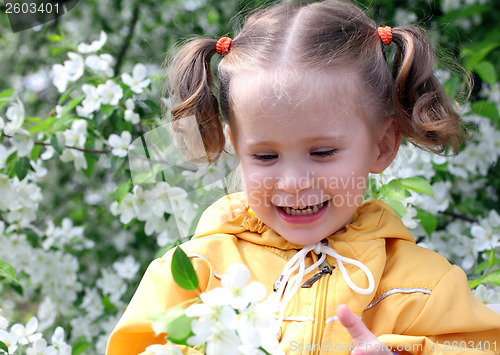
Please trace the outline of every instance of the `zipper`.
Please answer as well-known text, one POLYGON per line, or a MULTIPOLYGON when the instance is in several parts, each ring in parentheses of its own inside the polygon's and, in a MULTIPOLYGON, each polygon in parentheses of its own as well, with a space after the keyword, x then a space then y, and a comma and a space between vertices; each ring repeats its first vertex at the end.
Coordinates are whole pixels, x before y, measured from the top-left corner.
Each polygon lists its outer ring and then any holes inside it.
MULTIPOLYGON (((312 287, 313 284, 323 276, 327 274, 331 275, 333 270, 336 267, 329 265, 329 263, 325 259, 318 267, 320 271, 304 282, 301 287, 304 288, 308 288, 312 287)), ((320 255, 317 257, 321 257, 321 253, 320 255)))
POLYGON ((312 340, 313 348, 312 355, 319 355, 321 351, 322 345, 322 336, 324 332, 325 324, 325 316, 327 285, 330 277, 321 277, 324 275, 329 275, 332 273, 330 269, 330 272, 326 273, 321 273, 321 271, 315 275, 321 274, 320 276, 314 279, 313 283, 319 280, 317 287, 317 291, 315 299, 315 305, 313 329, 312 340))
MULTIPOLYGON (((319 354, 321 350, 322 333, 324 332, 325 322, 326 294, 329 277, 322 277, 325 275, 331 275, 335 267, 330 265, 325 259, 318 267, 319 272, 314 275, 303 283, 301 287, 304 288, 311 288, 319 279, 315 300, 314 321, 313 326, 312 341, 313 349, 312 354, 319 354)), ((317 256, 321 258, 321 255, 317 256)))

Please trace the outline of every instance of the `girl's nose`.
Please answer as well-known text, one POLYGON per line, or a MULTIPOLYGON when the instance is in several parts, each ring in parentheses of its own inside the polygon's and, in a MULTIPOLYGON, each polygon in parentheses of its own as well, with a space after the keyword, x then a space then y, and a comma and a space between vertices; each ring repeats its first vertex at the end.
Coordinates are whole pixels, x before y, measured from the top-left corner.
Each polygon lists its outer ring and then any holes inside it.
POLYGON ((277 177, 276 188, 284 191, 291 194, 294 194, 302 190, 306 190, 312 188, 312 177, 310 171, 305 171, 301 169, 296 167, 292 167, 292 168, 284 170, 282 174, 277 177))

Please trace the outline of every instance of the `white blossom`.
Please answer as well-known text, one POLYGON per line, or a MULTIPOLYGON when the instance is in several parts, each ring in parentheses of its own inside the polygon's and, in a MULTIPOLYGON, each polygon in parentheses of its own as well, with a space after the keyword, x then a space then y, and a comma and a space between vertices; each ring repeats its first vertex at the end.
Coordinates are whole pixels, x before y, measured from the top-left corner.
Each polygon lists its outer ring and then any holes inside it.
POLYGON ((101 103, 101 99, 99 95, 95 86, 88 84, 83 84, 82 87, 82 92, 86 95, 84 100, 82 100, 81 104, 76 107, 77 114, 80 116, 90 118, 92 113, 99 110, 101 103))
POLYGON ((23 129, 17 129, 13 134, 11 141, 12 145, 14 146, 17 152, 17 157, 25 157, 30 155, 32 150, 34 146, 34 142, 30 135, 28 131, 23 129))
POLYGON ((129 255, 121 261, 117 261, 113 263, 113 267, 119 276, 124 279, 130 280, 137 276, 137 272, 139 271, 140 265, 134 258, 133 256, 129 255))
POLYGON ((96 284, 102 291, 104 295, 110 295, 110 301, 115 304, 118 302, 122 295, 126 292, 127 286, 123 279, 119 277, 116 273, 111 272, 106 269, 102 269, 102 277, 97 280, 96 284))
POLYGON ((72 122, 71 128, 63 133, 65 139, 65 143, 71 147, 83 148, 86 141, 87 129, 87 121, 83 119, 79 119, 72 122))
MULTIPOLYGON (((45 146, 45 150, 40 156, 41 159, 44 160, 48 160, 52 158, 54 156, 55 150, 50 144, 49 146, 45 146)), ((49 143, 51 142, 47 142, 45 143, 49 143)))
POLYGON ((135 196, 133 194, 127 193, 119 205, 117 201, 113 202, 110 207, 110 210, 113 215, 120 215, 120 221, 122 224, 126 224, 130 223, 133 219, 137 217, 136 200, 135 196))
POLYGON ((45 339, 41 338, 34 341, 31 347, 26 350, 26 355, 58 355, 58 353, 57 349, 53 346, 47 346, 47 342, 45 339))
POLYGON ((93 70, 97 73, 105 76, 110 78, 114 76, 114 71, 112 67, 114 63, 114 59, 111 55, 107 54, 102 54, 98 56, 96 55, 92 55, 88 56, 85 60, 85 65, 93 70))
POLYGON ((83 42, 78 45, 77 48, 78 51, 83 54, 95 52, 101 49, 106 42, 107 40, 107 34, 103 31, 101 31, 99 40, 94 41, 90 44, 83 43, 83 42))
POLYGON ((8 325, 9 325, 9 321, 2 315, 3 313, 2 309, 0 307, 0 329, 7 329, 8 325))
POLYGON ((121 157, 125 157, 128 153, 128 148, 130 145, 132 137, 130 132, 128 131, 123 131, 120 136, 119 136, 115 134, 111 134, 108 139, 108 144, 113 148, 111 152, 112 152, 113 155, 121 157))
POLYGON ((69 81, 76 81, 83 75, 84 71, 84 62, 82 57, 76 53, 72 52, 68 52, 68 57, 71 59, 64 62, 64 65, 59 64, 55 64, 52 69, 51 73, 52 77, 52 81, 60 93, 64 92, 66 89, 69 81))
POLYGON ((8 157, 12 154, 14 150, 6 148, 3 144, 0 144, 0 169, 1 169, 5 168, 5 164, 8 157))
POLYGON ((36 162, 32 160, 31 159, 30 164, 34 171, 32 174, 33 174, 35 178, 41 178, 47 175, 48 171, 46 167, 44 167, 42 159, 38 159, 36 162))
POLYGON ((147 78, 147 71, 145 66, 141 63, 137 63, 134 67, 132 71, 132 76, 127 73, 122 74, 121 78, 122 78, 123 83, 130 87, 133 92, 138 94, 142 93, 144 88, 150 84, 150 79, 147 78))
POLYGON ((156 344, 148 346, 142 354, 155 355, 182 355, 182 352, 175 346, 170 343, 169 343, 165 345, 156 344))
POLYGON ((23 103, 19 99, 15 102, 11 103, 6 112, 6 116, 8 120, 7 124, 5 124, 4 130, 7 134, 11 134, 21 128, 24 122, 25 116, 25 111, 23 103))
POLYGON ((55 303, 49 297, 45 297, 43 301, 40 303, 37 314, 37 318, 39 319, 39 328, 40 332, 45 330, 54 324, 57 314, 57 307, 55 303))
POLYGON ((494 229, 487 219, 480 219, 480 224, 474 224, 471 229, 471 235, 474 237, 475 249, 479 252, 491 249, 500 246, 500 230, 494 229))
POLYGON ((22 345, 27 345, 25 344, 31 343, 38 339, 42 337, 42 333, 36 333, 38 326, 38 320, 36 317, 32 317, 25 326, 19 323, 15 324, 11 327, 11 331, 18 336, 18 343, 22 345))
POLYGON ((261 283, 254 281, 247 285, 246 285, 250 277, 250 272, 247 267, 243 264, 236 263, 231 265, 228 270, 228 273, 223 275, 221 278, 221 283, 223 288, 229 291, 228 298, 229 296, 228 302, 234 309, 241 310, 262 300, 266 295, 266 289, 261 283))
POLYGON ((7 346, 8 350, 8 354, 13 354, 16 352, 17 348, 17 344, 19 337, 18 335, 11 331, 11 332, 5 331, 7 330, 0 329, 0 341, 1 341, 7 346))
POLYGON ((473 292, 478 299, 485 304, 500 304, 500 287, 496 286, 488 286, 491 288, 487 288, 484 284, 479 284, 473 291, 473 292))
POLYGON ((121 86, 112 81, 113 80, 108 79, 105 84, 100 84, 97 88, 97 92, 101 99, 101 103, 104 104, 117 105, 119 101, 123 96, 123 91, 121 86))

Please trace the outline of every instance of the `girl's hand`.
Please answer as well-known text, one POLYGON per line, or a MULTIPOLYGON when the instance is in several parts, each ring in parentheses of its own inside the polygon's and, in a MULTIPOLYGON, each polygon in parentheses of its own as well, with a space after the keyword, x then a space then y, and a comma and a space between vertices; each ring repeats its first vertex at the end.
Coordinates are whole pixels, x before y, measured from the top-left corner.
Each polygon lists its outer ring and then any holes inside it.
POLYGON ((352 337, 354 342, 355 348, 351 353, 351 355, 392 355, 392 353, 385 347, 383 343, 379 342, 376 336, 370 332, 361 319, 352 313, 346 305, 340 305, 337 309, 337 315, 341 323, 348 331, 352 337))

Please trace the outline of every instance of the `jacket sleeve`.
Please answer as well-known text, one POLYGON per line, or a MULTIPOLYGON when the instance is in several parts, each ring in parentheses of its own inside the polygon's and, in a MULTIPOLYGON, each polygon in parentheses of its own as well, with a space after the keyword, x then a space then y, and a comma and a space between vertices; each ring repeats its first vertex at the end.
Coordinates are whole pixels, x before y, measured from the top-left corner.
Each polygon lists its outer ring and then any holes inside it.
POLYGON ((458 266, 453 266, 441 279, 432 291, 420 312, 402 335, 381 335, 377 338, 383 343, 392 347, 394 353, 399 354, 453 355, 458 354, 500 354, 500 316, 478 300, 469 289, 465 273, 458 266))
MULTIPOLYGON (((159 314, 185 301, 198 297, 197 291, 187 291, 179 287, 173 279, 171 272, 172 249, 162 257, 151 262, 142 279, 134 295, 121 318, 111 334, 107 346, 106 355, 137 355, 143 352, 149 345, 165 343, 165 335, 156 335, 152 328, 152 321, 149 317, 159 314)), ((199 258, 193 258, 192 262, 200 282, 198 290, 200 293, 205 291, 210 278, 213 273, 208 262, 199 258)), ((197 354, 196 350, 187 348, 182 350, 189 354, 197 354)))

